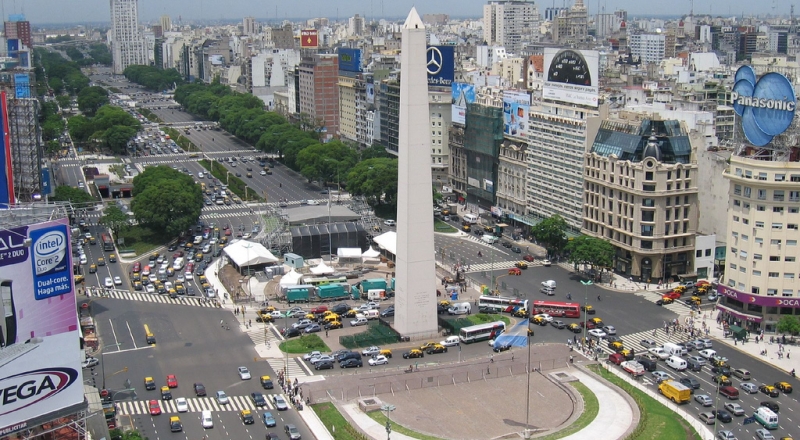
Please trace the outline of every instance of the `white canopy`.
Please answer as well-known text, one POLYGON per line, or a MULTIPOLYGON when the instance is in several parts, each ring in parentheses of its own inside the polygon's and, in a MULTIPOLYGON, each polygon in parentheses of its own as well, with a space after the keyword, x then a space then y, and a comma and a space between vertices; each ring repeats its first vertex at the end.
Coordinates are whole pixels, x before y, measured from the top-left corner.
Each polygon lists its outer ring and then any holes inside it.
POLYGON ((244 267, 263 264, 274 263, 280 261, 272 253, 259 243, 252 242, 245 240, 238 240, 227 246, 223 250, 226 255, 231 259, 236 266, 240 267, 244 267))
POLYGON ((340 259, 344 258, 353 259, 360 259, 362 257, 360 248, 338 248, 337 255, 340 259))
POLYGON ((380 256, 380 252, 370 247, 369 249, 362 254, 362 257, 368 259, 377 258, 380 256))
POLYGON ((328 266, 323 262, 321 262, 318 266, 310 268, 310 270, 313 274, 317 275, 326 274, 330 274, 334 273, 334 269, 328 266))
POLYGON ((300 284, 300 281, 303 275, 299 273, 292 269, 291 271, 283 275, 279 283, 281 287, 285 286, 294 285, 300 284))
POLYGON ((385 250, 393 255, 396 255, 397 246, 396 242, 397 238, 396 232, 392 231, 387 232, 373 238, 373 240, 380 248, 385 250))

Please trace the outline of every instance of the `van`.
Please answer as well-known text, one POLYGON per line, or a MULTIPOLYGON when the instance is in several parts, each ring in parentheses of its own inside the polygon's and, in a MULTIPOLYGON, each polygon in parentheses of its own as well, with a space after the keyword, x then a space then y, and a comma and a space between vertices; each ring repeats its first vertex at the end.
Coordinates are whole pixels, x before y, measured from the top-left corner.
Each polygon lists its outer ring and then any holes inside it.
POLYGON ((739 392, 735 387, 731 386, 723 386, 719 388, 719 394, 720 394, 726 397, 731 400, 735 400, 739 398, 739 392))
POLYGON ((622 369, 633 376, 643 376, 645 373, 645 369, 643 365, 639 362, 633 361, 626 361, 621 363, 622 369))
POLYGON ((548 281, 544 281, 540 284, 544 287, 554 290, 556 289, 556 282, 553 280, 546 280, 548 281))
POLYGON ((203 428, 208 429, 213 428, 213 419, 211 413, 212 412, 208 410, 204 410, 201 414, 201 421, 203 428))
POLYGON ((457 346, 460 344, 460 340, 459 336, 449 336, 444 340, 440 342, 440 345, 442 345, 446 347, 453 346, 457 346))
POLYGON ((454 304, 448 308, 448 314, 452 315, 471 314, 471 304, 468 302, 458 303, 454 304))
POLYGON ((754 416, 757 422, 758 422, 766 428, 769 429, 777 429, 779 424, 777 414, 767 407, 761 406, 755 411, 754 416))
POLYGON ((742 380, 743 381, 747 381, 751 379, 751 374, 748 370, 744 369, 735 369, 732 371, 732 375, 742 380))
POLYGON ((478 218, 476 215, 472 214, 466 214, 462 216, 464 222, 468 224, 473 225, 477 223, 478 222, 478 218))
POLYGON ((367 310, 363 312, 364 317, 368 320, 378 319, 380 317, 380 313, 379 310, 373 309, 371 310, 367 310))
POLYGON ((184 267, 185 261, 183 257, 179 257, 174 260, 173 265, 173 270, 178 271, 182 269, 184 267))
POLYGON ((543 285, 540 289, 540 292, 545 294, 549 296, 551 296, 555 295, 554 289, 549 288, 544 286, 543 285))
POLYGON ((384 289, 370 289, 367 296, 369 301, 377 301, 386 299, 386 293, 384 289))
POLYGON ((666 361, 666 365, 667 365, 677 371, 684 371, 687 369, 688 365, 687 361, 676 355, 671 355, 666 361))
POLYGON ((499 240, 496 236, 489 234, 484 234, 482 237, 482 241, 488 244, 494 244, 499 240))
POLYGON ((676 344, 667 342, 663 345, 663 349, 671 356, 683 356, 687 354, 686 349, 676 344))

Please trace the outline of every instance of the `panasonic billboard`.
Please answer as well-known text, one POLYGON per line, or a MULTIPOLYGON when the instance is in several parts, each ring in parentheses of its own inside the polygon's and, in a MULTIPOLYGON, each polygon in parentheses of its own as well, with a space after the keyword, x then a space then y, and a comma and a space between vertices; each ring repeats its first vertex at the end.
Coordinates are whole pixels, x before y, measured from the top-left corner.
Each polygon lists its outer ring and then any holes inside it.
POLYGON ((2 312, 0 323, 0 435, 7 435, 17 430, 29 428, 28 424, 56 411, 82 403, 84 399, 80 351, 80 335, 72 266, 70 232, 67 219, 53 221, 0 230, 0 304, 2 312))
POLYGON ((784 75, 774 72, 766 73, 756 81, 756 74, 751 66, 742 66, 736 72, 734 85, 731 95, 731 102, 736 113, 740 117, 742 129, 748 141, 756 146, 765 146, 776 136, 784 132, 792 123, 796 109, 796 98, 795 91, 791 83, 784 75))

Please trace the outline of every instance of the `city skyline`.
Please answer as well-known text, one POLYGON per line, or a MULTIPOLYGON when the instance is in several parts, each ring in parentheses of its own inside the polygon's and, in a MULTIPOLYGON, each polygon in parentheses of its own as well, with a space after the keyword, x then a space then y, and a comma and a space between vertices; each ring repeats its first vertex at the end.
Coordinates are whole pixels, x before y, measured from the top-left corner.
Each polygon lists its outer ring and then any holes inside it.
MULTIPOLYGON (((177 24, 180 17, 185 24, 194 21, 239 20, 247 16, 253 16, 262 21, 299 20, 320 17, 341 20, 357 14, 370 18, 386 18, 401 20, 414 5, 414 1, 387 2, 383 0, 372 0, 368 2, 345 0, 330 3, 326 2, 263 3, 247 0, 221 3, 204 0, 197 1, 175 0, 168 3, 158 3, 151 0, 139 0, 140 23, 156 22, 161 15, 169 15, 177 24)), ((11 14, 24 14, 34 25, 63 23, 70 24, 109 22, 109 0, 78 0, 67 3, 50 0, 28 0, 23 3, 0 0, 4 20, 11 14)), ((631 16, 686 15, 691 9, 690 0, 645 5, 636 0, 584 0, 590 15, 600 12, 612 12, 617 9, 626 9, 631 16)), ((761 7, 755 3, 742 0, 731 0, 722 4, 708 0, 694 0, 694 14, 709 14, 727 17, 745 14, 772 14, 774 9, 761 7)), ((431 5, 418 6, 421 15, 441 13, 453 16, 480 18, 485 0, 444 0, 431 5)), ((536 3, 541 13, 548 7, 560 7, 573 5, 574 0, 550 0, 536 3)), ((789 15, 789 4, 781 1, 774 10, 774 15, 789 15)))

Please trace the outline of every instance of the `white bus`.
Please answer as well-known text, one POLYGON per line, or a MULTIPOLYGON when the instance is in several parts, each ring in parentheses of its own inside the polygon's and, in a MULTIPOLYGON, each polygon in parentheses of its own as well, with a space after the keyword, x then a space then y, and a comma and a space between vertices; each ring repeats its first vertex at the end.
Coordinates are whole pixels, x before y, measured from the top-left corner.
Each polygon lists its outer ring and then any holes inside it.
POLYGON ((494 296, 484 296, 479 297, 479 312, 484 313, 488 312, 491 313, 503 313, 501 312, 511 313, 519 309, 523 308, 526 310, 530 311, 527 299, 513 298, 494 296))
POLYGON ((460 328, 459 337, 460 341, 464 343, 470 343, 493 339, 500 335, 505 329, 505 323, 502 321, 493 322, 460 328))

